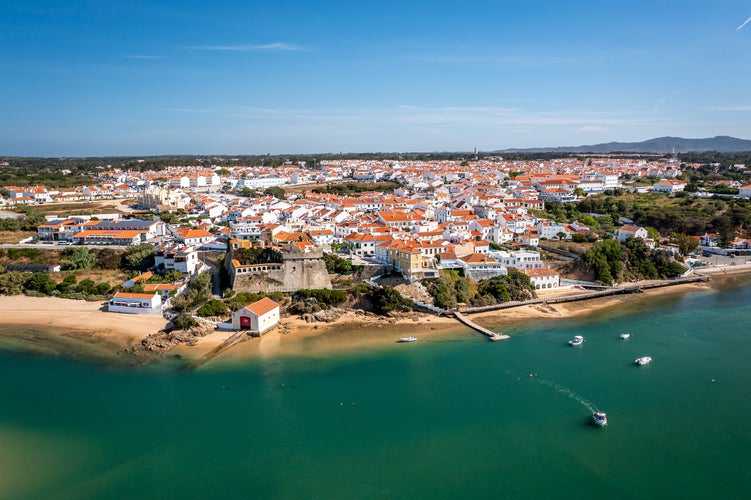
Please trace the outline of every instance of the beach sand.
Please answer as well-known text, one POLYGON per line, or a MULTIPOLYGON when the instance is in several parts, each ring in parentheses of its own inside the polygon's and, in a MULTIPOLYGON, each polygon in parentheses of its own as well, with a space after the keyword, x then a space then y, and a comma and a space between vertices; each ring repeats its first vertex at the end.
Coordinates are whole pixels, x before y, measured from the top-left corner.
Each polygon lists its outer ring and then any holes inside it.
POLYGON ((93 335, 125 347, 132 346, 148 335, 157 332, 166 326, 167 322, 162 315, 129 315, 105 312, 102 303, 47 297, 29 297, 22 295, 0 297, 0 326, 19 325, 42 327, 53 327, 57 330, 79 331, 89 336, 93 335))

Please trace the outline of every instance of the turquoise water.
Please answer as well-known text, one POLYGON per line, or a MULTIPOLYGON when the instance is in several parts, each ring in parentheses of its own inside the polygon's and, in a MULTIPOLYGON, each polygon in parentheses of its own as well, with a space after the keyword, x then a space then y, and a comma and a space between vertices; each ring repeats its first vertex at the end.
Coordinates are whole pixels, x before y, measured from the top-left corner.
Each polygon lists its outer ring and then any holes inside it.
POLYGON ((198 372, 181 372, 170 366, 122 368, 0 350, 0 377, 3 381, 0 411, 0 498, 380 498, 581 498, 589 495, 610 498, 706 498, 746 496, 751 481, 748 459, 751 441, 748 358, 751 353, 751 286, 746 282, 714 291, 704 291, 631 304, 580 320, 536 322, 502 328, 513 336, 509 342, 489 343, 473 332, 329 357, 259 360, 240 367, 213 362, 198 372), (608 411, 609 427, 599 429, 590 424, 591 407, 608 411), (640 368, 632 361, 643 354, 653 356, 654 363, 640 368), (575 349, 566 343, 576 333, 588 340, 575 349), (620 332, 634 333, 629 340, 619 340, 620 332))

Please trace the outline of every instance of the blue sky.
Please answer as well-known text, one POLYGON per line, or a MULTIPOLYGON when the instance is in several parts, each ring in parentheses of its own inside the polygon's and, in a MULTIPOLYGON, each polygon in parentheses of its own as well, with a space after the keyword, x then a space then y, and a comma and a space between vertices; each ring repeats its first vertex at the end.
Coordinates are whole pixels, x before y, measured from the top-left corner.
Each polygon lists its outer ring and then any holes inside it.
POLYGON ((589 144, 598 142, 642 140, 665 135, 692 137, 728 135, 751 139, 751 24, 751 1, 539 1, 381 1, 377 2, 216 0, 202 1, 5 0, 0 6, 0 155, 49 156, 358 152, 373 151, 458 151, 589 144))

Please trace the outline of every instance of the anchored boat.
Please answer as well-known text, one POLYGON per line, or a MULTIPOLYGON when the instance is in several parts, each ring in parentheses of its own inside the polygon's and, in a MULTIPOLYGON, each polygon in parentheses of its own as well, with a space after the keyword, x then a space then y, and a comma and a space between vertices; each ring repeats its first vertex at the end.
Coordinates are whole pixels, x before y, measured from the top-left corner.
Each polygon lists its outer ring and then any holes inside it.
POLYGON ((569 341, 569 345, 574 346, 578 346, 582 344, 583 344, 584 340, 583 336, 580 336, 578 335, 574 337, 574 339, 569 341))

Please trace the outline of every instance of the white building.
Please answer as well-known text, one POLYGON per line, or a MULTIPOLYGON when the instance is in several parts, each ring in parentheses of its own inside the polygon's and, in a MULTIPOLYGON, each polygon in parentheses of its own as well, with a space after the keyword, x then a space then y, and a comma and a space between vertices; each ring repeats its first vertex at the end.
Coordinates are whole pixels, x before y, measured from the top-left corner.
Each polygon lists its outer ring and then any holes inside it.
POLYGON ((180 227, 176 231, 176 240, 183 243, 188 246, 195 246, 197 247, 203 244, 212 242, 216 240, 216 235, 204 230, 180 227))
POLYGON ((114 312, 132 314, 154 314, 161 313, 162 307, 162 301, 161 294, 157 293, 135 293, 117 292, 108 304, 108 312, 114 312))
POLYGON ((196 270, 199 266, 198 253, 192 246, 174 246, 167 244, 161 244, 154 249, 155 265, 158 267, 162 267, 166 270, 175 270, 190 275, 195 274, 196 270))
POLYGON ((242 179, 238 182, 237 186, 239 189, 246 188, 246 187, 252 189, 265 188, 284 185, 288 183, 287 179, 276 177, 258 177, 260 178, 242 179))
POLYGON ((530 277, 530 281, 536 290, 541 290, 557 288, 560 286, 560 279, 558 271, 548 268, 528 268, 521 271, 525 274, 530 277))
POLYGON ((190 187, 190 178, 186 176, 177 176, 179 177, 174 177, 169 180, 168 186, 171 188, 181 188, 186 189, 190 187))
POLYGON ((512 251, 514 252, 498 251, 490 252, 489 255, 499 261, 503 265, 507 267, 513 267, 518 270, 522 270, 530 268, 542 268, 542 263, 540 253, 536 251, 523 250, 521 251, 512 251))
POLYGON ((240 330, 248 330, 252 335, 257 336, 261 335, 278 324, 280 319, 280 309, 278 304, 269 298, 266 297, 260 300, 238 310, 232 316, 232 322, 233 328, 240 330))
POLYGON ((653 185, 653 192, 658 193, 673 193, 682 191, 686 188, 687 183, 683 181, 673 179, 663 180, 653 185))
POLYGON ((602 186, 604 190, 613 189, 621 187, 621 186, 618 180, 619 174, 611 172, 599 172, 595 175, 595 179, 602 182, 602 186))
POLYGON ((624 241, 631 237, 635 238, 648 239, 648 232, 644 228, 631 225, 625 225, 617 230, 617 237, 618 241, 624 241))
POLYGON ((566 203, 575 203, 579 197, 572 192, 564 189, 558 188, 549 188, 539 192, 539 199, 545 202, 566 203))

